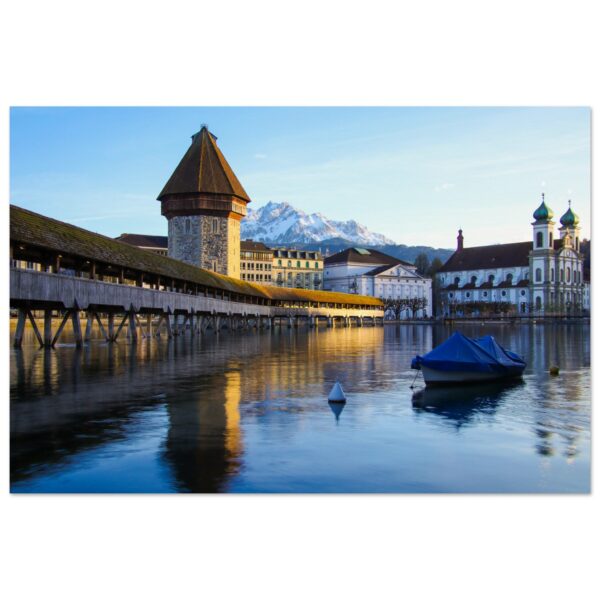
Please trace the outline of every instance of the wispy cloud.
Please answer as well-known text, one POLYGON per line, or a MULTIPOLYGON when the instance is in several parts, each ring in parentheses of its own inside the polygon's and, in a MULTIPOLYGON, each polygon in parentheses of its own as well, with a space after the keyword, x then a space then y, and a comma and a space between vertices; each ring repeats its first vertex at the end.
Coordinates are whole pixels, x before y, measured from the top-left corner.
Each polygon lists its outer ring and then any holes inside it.
POLYGON ((434 188, 435 192, 441 192, 450 189, 454 187, 454 184, 452 183, 444 183, 440 185, 439 185, 434 188))

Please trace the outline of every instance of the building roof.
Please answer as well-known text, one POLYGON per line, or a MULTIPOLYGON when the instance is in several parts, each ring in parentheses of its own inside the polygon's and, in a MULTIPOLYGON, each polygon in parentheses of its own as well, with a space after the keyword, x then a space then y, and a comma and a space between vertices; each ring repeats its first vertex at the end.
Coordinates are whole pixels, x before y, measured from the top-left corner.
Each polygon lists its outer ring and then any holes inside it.
MULTIPOLYGON (((368 276, 375 276, 380 274, 396 266, 401 265, 406 265, 406 263, 397 259, 396 263, 391 264, 387 264, 373 269, 363 274, 363 275, 368 276)), ((421 276, 413 272, 412 276, 415 277, 415 276, 420 278, 421 276)))
POLYGON ((16 247, 16 256, 20 251, 18 247, 39 249, 41 254, 51 260, 53 253, 75 257, 82 262, 87 260, 128 270, 157 275, 169 279, 173 279, 245 295, 278 300, 323 302, 382 306, 382 302, 377 298, 350 294, 264 286, 221 275, 93 232, 11 205, 10 210, 10 243, 16 247))
POLYGON ((216 138, 204 125, 200 131, 192 137, 192 143, 159 195, 157 200, 162 200, 168 196, 184 194, 210 194, 234 196, 249 203, 250 199, 216 143, 216 138))
POLYGON ((445 272, 502 268, 510 267, 529 266, 529 254, 533 248, 533 242, 516 242, 518 243, 501 244, 466 248, 455 251, 438 272, 445 272))
POLYGON ((352 247, 325 258, 325 265, 354 263, 363 264, 386 265, 389 267, 400 264, 408 266, 414 266, 412 264, 373 249, 368 249, 352 247))
POLYGON ((242 240, 240 243, 240 247, 241 251, 267 252, 272 252, 270 248, 261 242, 256 242, 252 240, 242 240))
POLYGON ((168 236, 152 235, 138 234, 124 233, 114 239, 135 246, 146 248, 153 248, 168 249, 168 236))

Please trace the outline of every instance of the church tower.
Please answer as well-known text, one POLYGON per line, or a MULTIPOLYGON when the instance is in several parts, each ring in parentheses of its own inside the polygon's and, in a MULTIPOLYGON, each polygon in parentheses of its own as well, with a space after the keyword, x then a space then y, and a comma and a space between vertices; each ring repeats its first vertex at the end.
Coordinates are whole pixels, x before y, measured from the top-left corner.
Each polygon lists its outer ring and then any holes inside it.
POLYGON ((250 199, 217 145, 215 136, 203 125, 201 130, 192 137, 192 143, 158 197, 161 204, 161 213, 168 219, 168 255, 173 258, 235 278, 240 278, 240 221, 246 214, 246 206, 250 199))
POLYGON ((533 230, 533 248, 530 254, 530 264, 529 273, 531 296, 535 311, 539 312, 544 310, 552 301, 549 288, 554 280, 554 268, 552 267, 554 254, 553 230, 554 230, 553 212, 545 203, 545 197, 542 193, 542 202, 532 215, 535 220, 532 224, 533 230))

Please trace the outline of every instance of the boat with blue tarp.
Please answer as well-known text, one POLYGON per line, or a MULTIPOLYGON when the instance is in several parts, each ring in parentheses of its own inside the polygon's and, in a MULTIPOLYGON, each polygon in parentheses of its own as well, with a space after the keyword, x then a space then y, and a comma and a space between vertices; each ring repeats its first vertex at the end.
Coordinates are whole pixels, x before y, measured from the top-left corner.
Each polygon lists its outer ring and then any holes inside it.
POLYGON ((411 368, 422 371, 426 385, 459 384, 517 378, 521 376, 526 366, 524 359, 517 354, 502 347, 492 335, 476 339, 470 338, 459 332, 455 332, 451 337, 428 353, 422 356, 417 355, 412 361, 411 368))

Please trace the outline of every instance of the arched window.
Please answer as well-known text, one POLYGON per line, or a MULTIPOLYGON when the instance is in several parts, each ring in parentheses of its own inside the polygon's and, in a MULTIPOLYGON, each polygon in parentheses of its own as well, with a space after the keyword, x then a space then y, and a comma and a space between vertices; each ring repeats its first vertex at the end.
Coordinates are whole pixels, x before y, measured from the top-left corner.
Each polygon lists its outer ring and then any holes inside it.
POLYGON ((571 275, 571 271, 570 267, 567 267, 566 272, 566 278, 567 282, 570 282, 571 275))
POLYGON ((535 275, 535 281, 537 282, 541 282, 542 280, 542 273, 541 268, 536 268, 535 275))
POLYGON ((536 235, 536 247, 539 248, 543 247, 543 232, 539 231, 536 235))
POLYGON ((475 275, 471 277, 471 284, 476 285, 477 281, 477 277, 475 275))
POLYGON ((540 296, 536 296, 535 302, 535 306, 536 310, 540 310, 542 306, 542 301, 540 296))
POLYGON ((297 261, 297 268, 300 268, 301 266, 301 262, 299 261, 297 261))
POLYGON ((282 262, 281 259, 278 259, 278 266, 282 266, 282 262))
POLYGON ((560 269, 560 282, 564 282, 564 270, 562 269, 560 269))
POLYGON ((513 275, 512 273, 508 273, 506 276, 506 282, 512 285, 513 275))
POLYGON ((554 282, 554 268, 551 268, 551 282, 554 282))
POLYGON ((288 260, 288 262, 287 266, 290 267, 292 266, 291 260, 288 260))
POLYGON ((493 274, 490 274, 488 277, 488 283, 492 284, 493 285, 495 277, 493 274))
POLYGON ((459 284, 460 280, 460 278, 459 277, 455 277, 454 280, 454 284, 457 285, 459 284))

